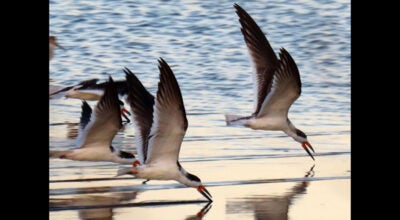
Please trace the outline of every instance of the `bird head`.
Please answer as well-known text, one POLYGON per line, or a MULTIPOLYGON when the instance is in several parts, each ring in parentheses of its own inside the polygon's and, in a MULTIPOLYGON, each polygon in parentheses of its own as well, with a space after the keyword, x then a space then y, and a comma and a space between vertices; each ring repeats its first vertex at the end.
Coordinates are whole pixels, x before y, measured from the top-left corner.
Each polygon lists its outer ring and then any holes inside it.
POLYGON ((200 179, 197 176, 187 172, 182 168, 180 166, 180 170, 183 175, 181 177, 178 181, 187 186, 196 188, 198 192, 202 194, 208 201, 212 202, 212 196, 202 183, 200 179))
POLYGON ((313 160, 315 160, 313 156, 309 150, 310 148, 314 154, 315 152, 312 146, 308 141, 307 139, 307 135, 303 132, 300 130, 296 128, 296 137, 294 137, 295 140, 301 143, 301 145, 303 148, 313 160))
POLYGON ((57 47, 61 49, 66 50, 65 48, 60 45, 57 41, 57 40, 56 36, 49 36, 49 44, 52 44, 57 47))

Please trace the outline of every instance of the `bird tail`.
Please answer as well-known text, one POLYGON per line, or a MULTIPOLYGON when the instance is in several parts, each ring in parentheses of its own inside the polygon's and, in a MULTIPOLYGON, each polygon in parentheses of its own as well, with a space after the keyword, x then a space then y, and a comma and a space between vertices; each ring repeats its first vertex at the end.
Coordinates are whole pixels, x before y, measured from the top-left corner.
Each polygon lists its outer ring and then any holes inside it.
POLYGON ((235 115, 225 115, 226 122, 228 126, 233 126, 237 125, 238 126, 242 126, 246 124, 246 123, 250 118, 250 117, 235 115))
POLYGON ((117 172, 117 173, 116 177, 128 174, 133 175, 135 175, 137 172, 137 168, 133 167, 120 167, 117 172))
POLYGON ((61 151, 63 150, 56 150, 54 151, 49 151, 49 158, 53 158, 51 159, 58 158, 65 158, 66 154, 70 152, 67 150, 61 151))

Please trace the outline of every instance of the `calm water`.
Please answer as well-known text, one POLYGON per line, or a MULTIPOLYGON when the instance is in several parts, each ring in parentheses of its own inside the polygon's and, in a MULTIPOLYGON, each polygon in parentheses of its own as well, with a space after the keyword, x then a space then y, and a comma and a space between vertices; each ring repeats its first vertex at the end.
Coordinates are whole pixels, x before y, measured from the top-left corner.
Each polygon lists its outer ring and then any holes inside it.
MULTIPOLYGON (((208 208, 200 194, 173 181, 151 181, 145 185, 129 177, 113 178, 119 165, 105 162, 81 162, 50 159, 49 184, 50 219, 199 219, 199 212, 208 210, 204 219, 350 219, 350 10, 349 0, 315 1, 294 0, 244 1, 237 1, 256 21, 267 35, 272 47, 277 51, 284 46, 294 58, 299 68, 303 85, 301 97, 293 104, 289 113, 292 122, 309 136, 309 140, 317 153, 315 163, 311 160, 297 142, 278 131, 256 131, 244 128, 225 127, 224 113, 251 114, 253 109, 252 65, 240 29, 238 18, 233 7, 233 1, 121 1, 117 2, 105 1, 50 1, 50 34, 57 36, 59 42, 67 51, 58 50, 49 66, 52 86, 68 86, 90 78, 100 78, 103 82, 110 73, 114 79, 124 79, 122 68, 129 67, 154 95, 158 81, 157 57, 162 57, 170 64, 180 85, 188 117, 189 125, 180 154, 181 162, 185 169, 199 176, 212 194, 215 201, 208 208)), ((80 112, 81 100, 59 98, 50 100, 50 131, 49 150, 74 148, 80 112)), ((133 141, 134 131, 132 124, 127 124, 114 140, 113 145, 134 151, 133 141)))

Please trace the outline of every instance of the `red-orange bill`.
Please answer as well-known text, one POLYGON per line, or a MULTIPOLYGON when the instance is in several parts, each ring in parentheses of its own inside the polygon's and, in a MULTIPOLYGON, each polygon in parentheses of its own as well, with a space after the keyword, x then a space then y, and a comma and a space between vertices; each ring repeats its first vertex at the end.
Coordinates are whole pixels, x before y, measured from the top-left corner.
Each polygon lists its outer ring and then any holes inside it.
POLYGON ((310 143, 306 141, 307 142, 302 143, 302 146, 304 149, 313 160, 315 161, 314 157, 313 156, 309 150, 308 148, 310 148, 315 154, 315 152, 310 143))
POLYGON ((122 113, 125 113, 129 115, 130 117, 131 113, 127 110, 125 110, 127 109, 123 107, 121 110, 122 113))
POLYGON ((212 202, 212 197, 211 195, 206 188, 202 185, 198 186, 197 190, 206 198, 211 202, 212 202))
POLYGON ((137 167, 139 164, 140 166, 140 164, 139 160, 135 160, 132 165, 133 167, 137 167))

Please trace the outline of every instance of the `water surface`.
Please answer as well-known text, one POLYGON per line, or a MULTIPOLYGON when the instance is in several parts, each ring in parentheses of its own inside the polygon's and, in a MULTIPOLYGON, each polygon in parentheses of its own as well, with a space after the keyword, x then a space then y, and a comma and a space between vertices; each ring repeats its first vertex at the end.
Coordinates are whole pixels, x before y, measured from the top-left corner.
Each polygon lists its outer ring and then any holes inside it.
MULTIPOLYGON (((162 57, 170 64, 181 88, 189 125, 180 153, 181 164, 190 172, 199 176, 212 194, 215 201, 209 206, 196 190, 185 187, 173 181, 151 181, 144 185, 138 180, 126 176, 114 178, 119 165, 106 162, 82 162, 59 160, 50 160, 49 181, 49 219, 161 219, 199 219, 200 213, 205 212, 204 219, 350 219, 350 2, 341 0, 323 1, 237 1, 256 20, 277 52, 282 46, 294 57, 300 71, 302 83, 302 95, 291 107, 289 118, 300 129, 305 132, 317 153, 314 163, 297 142, 278 131, 255 131, 250 129, 225 126, 224 113, 250 115, 253 110, 252 65, 240 29, 240 25, 232 1, 116 1, 96 1, 50 1, 49 8, 50 34, 57 36, 59 42, 68 51, 57 51, 49 65, 51 86, 68 86, 90 78, 99 78, 102 82, 111 74, 115 80, 124 78, 123 67, 129 67, 154 95, 158 81, 157 58, 162 57)), ((58 98, 50 100, 50 150, 68 149, 74 147, 80 112, 81 100, 58 98)), ((112 143, 127 150, 134 150, 133 138, 135 134, 132 124, 127 124, 112 143)), ((89 102, 92 106, 97 102, 89 102)))

